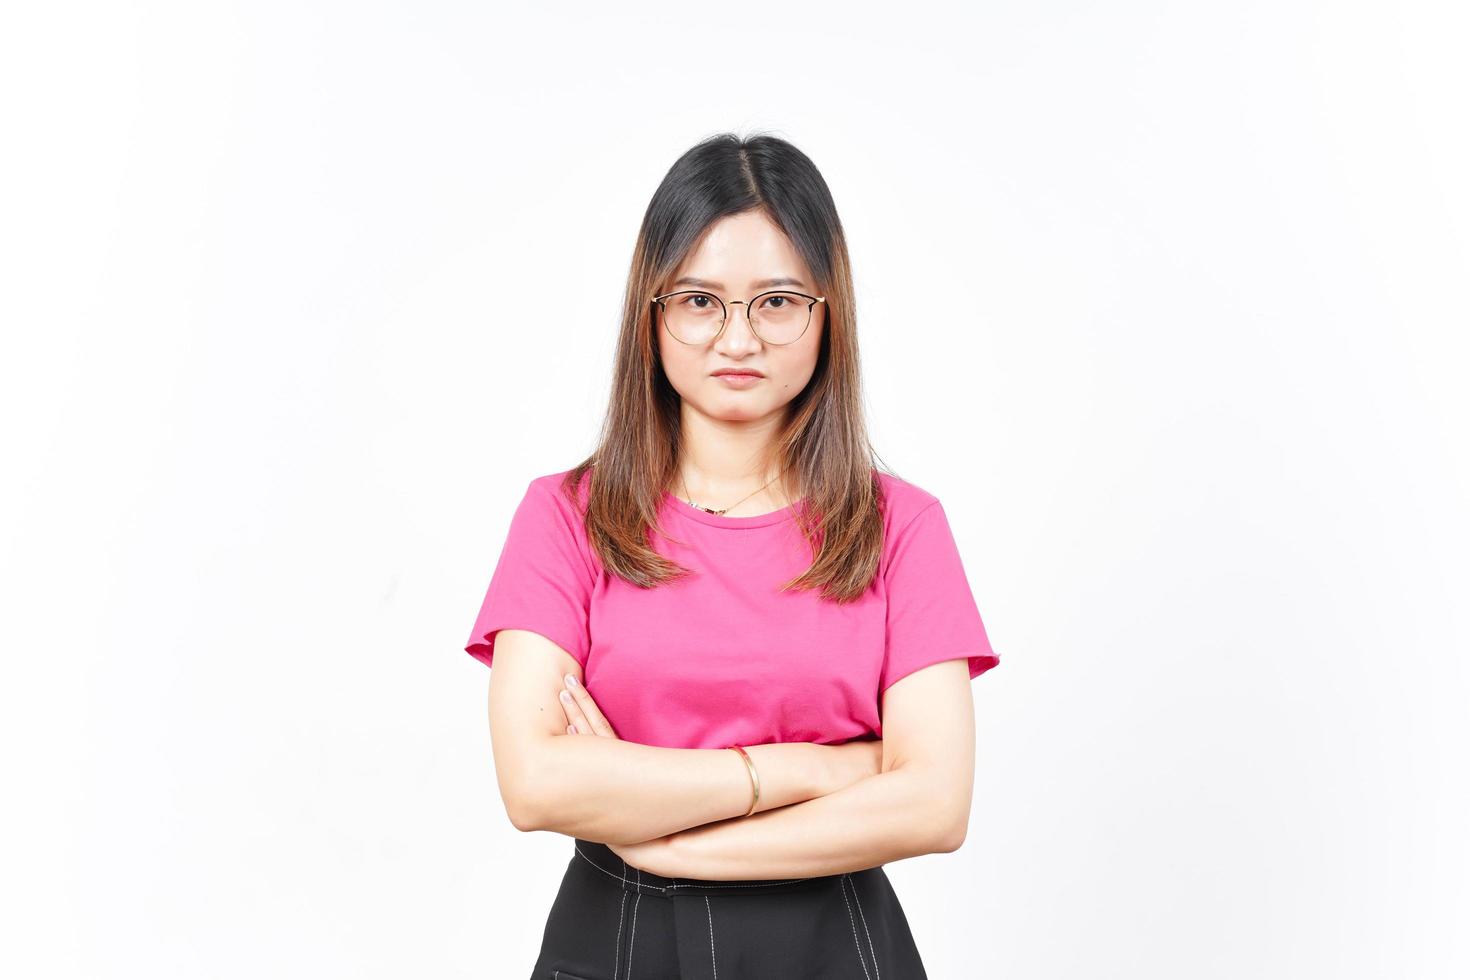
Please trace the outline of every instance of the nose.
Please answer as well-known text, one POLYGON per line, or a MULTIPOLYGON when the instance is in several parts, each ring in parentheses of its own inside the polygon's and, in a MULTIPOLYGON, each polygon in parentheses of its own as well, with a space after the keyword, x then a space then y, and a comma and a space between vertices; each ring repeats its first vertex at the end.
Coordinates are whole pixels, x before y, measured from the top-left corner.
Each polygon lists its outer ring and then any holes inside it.
POLYGON ((727 304, 726 321, 717 342, 717 347, 734 347, 738 349, 759 345, 760 341, 754 330, 749 318, 748 305, 743 301, 732 301, 727 304), (734 323, 734 313, 737 306, 741 308, 744 328, 740 330, 733 329, 734 323))

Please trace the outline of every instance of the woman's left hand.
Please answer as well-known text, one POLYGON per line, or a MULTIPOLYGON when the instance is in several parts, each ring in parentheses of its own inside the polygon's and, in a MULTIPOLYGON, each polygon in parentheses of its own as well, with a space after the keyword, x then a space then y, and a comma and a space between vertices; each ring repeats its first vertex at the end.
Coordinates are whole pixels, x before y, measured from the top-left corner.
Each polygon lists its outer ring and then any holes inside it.
POLYGON ((566 733, 592 735, 620 740, 615 731, 582 683, 578 682, 574 674, 569 673, 564 676, 564 689, 560 695, 560 701, 568 724, 566 733))
POLYGON ((608 848, 633 867, 644 871, 669 877, 675 877, 682 873, 672 863, 673 857, 670 846, 676 833, 633 844, 607 844, 608 848))

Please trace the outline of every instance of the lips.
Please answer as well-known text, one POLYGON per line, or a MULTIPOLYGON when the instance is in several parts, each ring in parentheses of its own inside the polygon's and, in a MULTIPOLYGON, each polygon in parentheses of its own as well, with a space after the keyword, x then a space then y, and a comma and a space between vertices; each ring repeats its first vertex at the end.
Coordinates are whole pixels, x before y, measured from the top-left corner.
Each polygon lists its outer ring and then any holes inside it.
POLYGON ((746 371, 724 371, 715 373, 712 377, 728 389, 741 390, 753 389, 759 381, 764 380, 764 376, 756 372, 746 371))

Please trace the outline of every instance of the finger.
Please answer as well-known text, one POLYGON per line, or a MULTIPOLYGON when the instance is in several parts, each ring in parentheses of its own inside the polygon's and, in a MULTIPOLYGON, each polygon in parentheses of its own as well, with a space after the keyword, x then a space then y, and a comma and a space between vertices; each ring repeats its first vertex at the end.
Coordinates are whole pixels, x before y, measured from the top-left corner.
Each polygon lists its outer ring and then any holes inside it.
POLYGON ((564 680, 572 692, 575 700, 590 724, 594 733, 606 737, 616 737, 614 730, 603 714, 586 688, 571 674, 566 674, 564 680))
POLYGON ((558 702, 564 712, 564 717, 567 722, 567 734, 594 734, 590 729, 590 723, 586 721, 584 716, 580 727, 576 724, 575 718, 579 717, 575 704, 559 697, 558 702))
POLYGON ((575 727, 578 733, 592 733, 592 726, 578 705, 575 698, 567 690, 563 690, 558 697, 569 723, 575 727))

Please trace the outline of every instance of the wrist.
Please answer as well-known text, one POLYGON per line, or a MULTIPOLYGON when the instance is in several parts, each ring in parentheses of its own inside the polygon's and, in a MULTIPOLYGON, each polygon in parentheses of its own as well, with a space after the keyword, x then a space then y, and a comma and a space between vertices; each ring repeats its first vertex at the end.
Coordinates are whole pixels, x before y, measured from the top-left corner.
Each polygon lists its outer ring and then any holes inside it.
POLYGON ((738 816, 751 816, 758 810, 761 796, 759 775, 754 759, 744 747, 738 744, 732 744, 726 748, 737 754, 742 762, 750 792, 747 805, 738 816))

